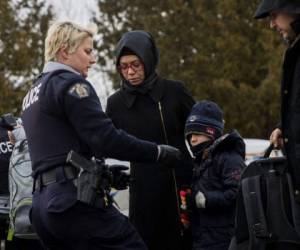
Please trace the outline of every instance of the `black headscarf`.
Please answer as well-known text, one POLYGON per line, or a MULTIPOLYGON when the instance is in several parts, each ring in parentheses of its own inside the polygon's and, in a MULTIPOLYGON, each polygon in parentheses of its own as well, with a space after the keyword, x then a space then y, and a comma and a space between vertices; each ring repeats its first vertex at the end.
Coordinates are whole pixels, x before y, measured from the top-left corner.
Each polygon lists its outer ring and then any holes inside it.
POLYGON ((119 41, 116 48, 116 64, 118 67, 121 56, 130 54, 130 52, 138 57, 143 62, 145 70, 145 79, 141 84, 134 86, 121 75, 122 81, 122 88, 126 91, 134 94, 139 93, 144 94, 151 90, 156 82, 157 78, 156 68, 158 64, 159 60, 159 53, 158 49, 155 44, 154 40, 150 33, 140 30, 134 30, 136 31, 131 31, 124 34, 119 41))

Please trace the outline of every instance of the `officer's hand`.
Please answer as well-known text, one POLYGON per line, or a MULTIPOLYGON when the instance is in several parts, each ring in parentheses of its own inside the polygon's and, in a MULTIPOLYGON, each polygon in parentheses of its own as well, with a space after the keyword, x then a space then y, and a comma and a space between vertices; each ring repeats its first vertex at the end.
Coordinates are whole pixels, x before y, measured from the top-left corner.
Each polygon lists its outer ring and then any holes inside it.
POLYGON ((128 186, 130 181, 130 174, 126 172, 125 171, 129 169, 129 167, 122 165, 113 165, 109 166, 109 169, 112 174, 112 182, 111 186, 116 189, 119 190, 123 190, 127 189, 128 186))
POLYGON ((177 148, 167 145, 158 145, 158 162, 163 164, 169 167, 174 167, 175 163, 181 159, 181 153, 177 148))
POLYGON ((206 203, 206 199, 203 193, 199 191, 198 191, 195 197, 196 206, 199 208, 205 208, 206 203))
POLYGON ((274 148, 279 149, 283 148, 283 142, 282 133, 281 129, 277 128, 274 130, 273 131, 270 136, 270 143, 274 145, 274 148))

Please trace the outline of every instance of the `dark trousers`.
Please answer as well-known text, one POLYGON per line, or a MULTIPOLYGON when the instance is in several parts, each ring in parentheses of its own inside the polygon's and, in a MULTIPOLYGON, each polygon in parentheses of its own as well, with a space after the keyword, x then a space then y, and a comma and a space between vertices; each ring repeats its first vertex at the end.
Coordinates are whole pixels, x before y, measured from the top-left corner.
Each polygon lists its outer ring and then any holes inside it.
POLYGON ((41 244, 38 240, 25 239, 21 239, 15 238, 11 241, 6 241, 5 244, 5 250, 42 250, 44 249, 41 244))
POLYGON ((227 227, 204 227, 194 228, 193 237, 193 246, 192 250, 227 250, 229 247, 231 239, 233 235, 233 227, 229 226, 227 227))
POLYGON ((54 183, 35 191, 33 198, 32 220, 34 227, 46 249, 53 250, 94 250, 147 250, 146 246, 126 217, 119 212, 115 207, 111 206, 104 208, 97 208, 89 206, 76 200, 76 190, 72 182, 65 182, 59 183, 54 183))

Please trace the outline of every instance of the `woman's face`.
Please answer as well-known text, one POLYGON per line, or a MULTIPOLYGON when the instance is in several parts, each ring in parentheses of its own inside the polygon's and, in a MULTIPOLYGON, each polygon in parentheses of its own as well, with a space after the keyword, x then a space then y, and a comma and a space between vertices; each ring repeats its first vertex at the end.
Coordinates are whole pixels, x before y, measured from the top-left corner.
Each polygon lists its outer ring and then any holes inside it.
POLYGON ((139 85, 144 81, 145 77, 145 71, 143 62, 135 55, 123 55, 125 56, 121 56, 120 61, 118 66, 118 70, 122 75, 125 79, 131 83, 131 85, 139 85))
POLYGON ((80 73, 82 76, 86 78, 88 74, 89 68, 90 70, 91 65, 95 63, 95 58, 93 54, 93 41, 92 37, 87 37, 79 46, 74 53, 70 53, 68 54, 68 58, 66 62, 66 64, 70 66, 80 73))

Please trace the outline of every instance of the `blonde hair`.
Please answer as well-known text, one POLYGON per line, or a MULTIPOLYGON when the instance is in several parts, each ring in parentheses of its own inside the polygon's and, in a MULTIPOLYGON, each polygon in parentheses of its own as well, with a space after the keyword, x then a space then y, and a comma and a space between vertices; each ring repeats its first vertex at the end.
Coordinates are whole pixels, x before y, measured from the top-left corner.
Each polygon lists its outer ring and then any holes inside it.
POLYGON ((48 30, 46 39, 45 40, 45 52, 44 56, 45 58, 45 62, 54 61, 58 61, 57 55, 58 51, 64 46, 66 47, 69 53, 75 52, 79 45, 88 37, 92 37, 96 34, 96 29, 95 25, 88 28, 83 27, 70 21, 65 21, 61 22, 54 22, 48 30))

